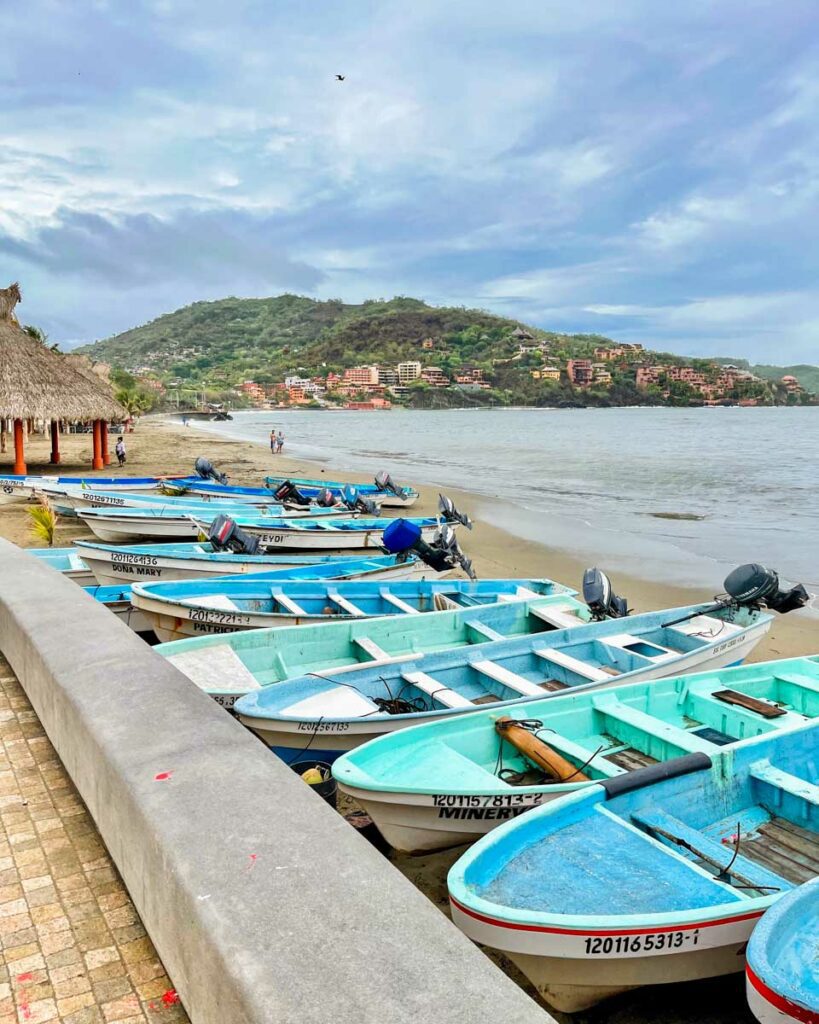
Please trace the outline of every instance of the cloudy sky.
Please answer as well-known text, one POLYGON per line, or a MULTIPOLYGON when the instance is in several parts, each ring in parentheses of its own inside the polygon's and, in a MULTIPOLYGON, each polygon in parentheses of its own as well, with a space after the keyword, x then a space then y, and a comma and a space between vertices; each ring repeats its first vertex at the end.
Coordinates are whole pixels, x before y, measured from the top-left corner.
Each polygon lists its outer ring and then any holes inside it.
POLYGON ((65 343, 101 338, 198 299, 294 292, 351 301, 402 294, 490 309, 558 330, 594 331, 691 354, 721 353, 780 362, 819 361, 819 34, 815 0, 689 0, 665 5, 652 0, 301 0, 27 0, 24 17, 6 20, 0 58, 0 277, 22 281, 22 316, 65 343))

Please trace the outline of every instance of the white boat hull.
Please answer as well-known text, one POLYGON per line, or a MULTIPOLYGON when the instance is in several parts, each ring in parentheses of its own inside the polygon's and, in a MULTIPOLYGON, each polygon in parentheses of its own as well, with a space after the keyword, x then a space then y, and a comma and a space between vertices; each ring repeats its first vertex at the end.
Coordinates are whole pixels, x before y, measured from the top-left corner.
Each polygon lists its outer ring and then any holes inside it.
POLYGON ((174 519, 158 517, 154 518, 125 517, 119 518, 85 517, 80 514, 80 518, 94 535, 102 541, 112 543, 122 543, 146 540, 170 540, 195 541, 208 530, 201 528, 194 520, 174 519))
MULTIPOLYGON (((207 635, 228 633, 252 629, 294 625, 299 624, 295 617, 267 615, 202 607, 193 607, 161 601, 143 594, 134 594, 132 601, 145 615, 157 637, 163 642, 207 635)), ((412 578, 416 571, 415 564, 400 564, 361 575, 368 580, 386 581, 412 578)), ((358 577, 352 576, 344 578, 354 579, 358 577)))
MULTIPOLYGON (((278 718, 246 717, 239 715, 240 720, 253 731, 269 746, 279 751, 300 750, 311 733, 317 733, 310 749, 319 748, 333 758, 378 737, 416 723, 403 718, 323 720, 319 726, 314 722, 278 718)), ((716 669, 743 662, 771 627, 770 620, 760 622, 720 644, 695 651, 665 663, 653 665, 640 672, 629 674, 627 681, 631 682, 716 669)), ((594 689, 602 689, 618 685, 623 678, 612 677, 611 681, 604 682, 594 689)), ((436 720, 470 713, 454 711, 438 713, 436 720)), ((484 831, 488 831, 500 822, 489 819, 484 821, 484 831)), ((514 706, 525 707, 523 702, 514 706)), ((475 711, 482 710, 476 705, 475 711)))
MULTIPOLYGON (((279 530, 256 526, 241 525, 241 529, 246 533, 258 538, 261 545, 271 553, 280 550, 321 551, 374 550, 383 553, 382 542, 383 528, 345 532, 329 528, 325 530, 279 530)), ((437 530, 437 526, 422 527, 422 539, 429 541, 437 530)), ((202 523, 200 528, 206 530, 206 524, 202 523)))
POLYGON ((606 932, 605 928, 586 931, 525 927, 474 913, 451 900, 452 919, 473 941, 502 951, 526 974, 546 1001, 560 1011, 572 1013, 586 1009, 611 996, 642 986, 686 982, 739 972, 744 969, 744 950, 761 912, 743 914, 738 911, 735 917, 709 920, 706 916, 696 925, 684 923, 606 932))
POLYGON ((140 633, 147 632, 152 629, 152 625, 149 619, 141 610, 134 607, 130 601, 125 600, 103 605, 113 614, 131 629, 135 632, 140 633))

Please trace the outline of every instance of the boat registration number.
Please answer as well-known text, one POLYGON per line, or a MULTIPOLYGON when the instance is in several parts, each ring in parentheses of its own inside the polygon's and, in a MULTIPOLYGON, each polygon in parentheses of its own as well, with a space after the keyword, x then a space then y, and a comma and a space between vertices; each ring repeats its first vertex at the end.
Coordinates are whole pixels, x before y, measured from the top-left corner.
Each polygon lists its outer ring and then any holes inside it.
POLYGON ((281 544, 286 538, 286 534, 274 534, 264 533, 256 535, 258 537, 260 544, 264 545, 271 544, 281 544))
POLYGON ((250 624, 251 620, 250 616, 227 611, 222 611, 207 609, 190 609, 189 614, 191 621, 212 623, 219 624, 250 624))
POLYGON ((610 936, 587 936, 584 940, 586 956, 635 955, 654 952, 666 952, 693 948, 698 945, 700 929, 693 930, 610 936))

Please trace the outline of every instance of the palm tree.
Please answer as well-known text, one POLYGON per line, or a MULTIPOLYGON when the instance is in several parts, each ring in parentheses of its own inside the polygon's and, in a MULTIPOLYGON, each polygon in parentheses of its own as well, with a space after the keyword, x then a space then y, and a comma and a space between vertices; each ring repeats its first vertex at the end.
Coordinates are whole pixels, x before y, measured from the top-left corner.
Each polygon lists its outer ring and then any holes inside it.
POLYGON ((27 334, 42 345, 49 347, 52 352, 60 352, 59 343, 54 343, 48 346, 48 337, 47 333, 41 329, 33 325, 24 325, 22 329, 27 334))

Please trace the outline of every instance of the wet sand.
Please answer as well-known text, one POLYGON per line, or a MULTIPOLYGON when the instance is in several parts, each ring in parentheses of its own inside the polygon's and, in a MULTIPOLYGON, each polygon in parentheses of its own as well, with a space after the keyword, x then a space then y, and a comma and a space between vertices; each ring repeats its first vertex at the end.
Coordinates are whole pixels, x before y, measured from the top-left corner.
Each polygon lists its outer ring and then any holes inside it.
MULTIPOLYGON (((59 468, 66 475, 110 476, 180 474, 191 473, 196 456, 204 455, 230 475, 231 484, 260 485, 267 474, 338 479, 327 465, 272 455, 263 445, 225 439, 166 418, 150 417, 141 421, 133 434, 125 435, 129 461, 121 470, 114 464, 96 475, 88 470, 91 458, 91 435, 70 435, 62 439, 63 462, 59 468)), ((746 1007, 741 975, 694 984, 643 990, 617 998, 593 1010, 570 1017, 557 1013, 557 1020, 579 1024, 646 1024, 659 1021, 669 1024, 743 1024, 754 1021, 746 1007)), ((579 588, 586 561, 580 556, 516 537, 492 524, 494 501, 481 496, 449 489, 453 501, 475 519, 474 531, 459 530, 460 544, 473 559, 479 577, 548 577, 579 588)), ((701 589, 682 588, 641 580, 639 565, 635 564, 633 575, 616 574, 612 580, 617 592, 626 596, 635 612, 687 604, 708 599, 720 589, 720 580, 704 580, 701 589)), ((757 661, 819 652, 819 623, 814 617, 799 613, 776 618, 768 636, 756 649, 751 659, 757 661)), ((446 913, 446 873, 463 848, 417 857, 391 855, 396 866, 446 913)), ((0 506, 0 535, 24 546, 41 546, 29 533, 24 505, 0 506)), ((26 444, 29 473, 53 473, 56 469, 48 464, 49 441, 35 435, 26 444)), ((89 533, 64 519, 58 524, 56 546, 67 546, 89 533)), ((437 502, 437 490, 424 487, 412 514, 434 514, 437 502)), ((522 976, 503 956, 491 955, 532 995, 534 991, 522 976)), ((0 454, 0 472, 11 472, 12 456, 0 454)))

